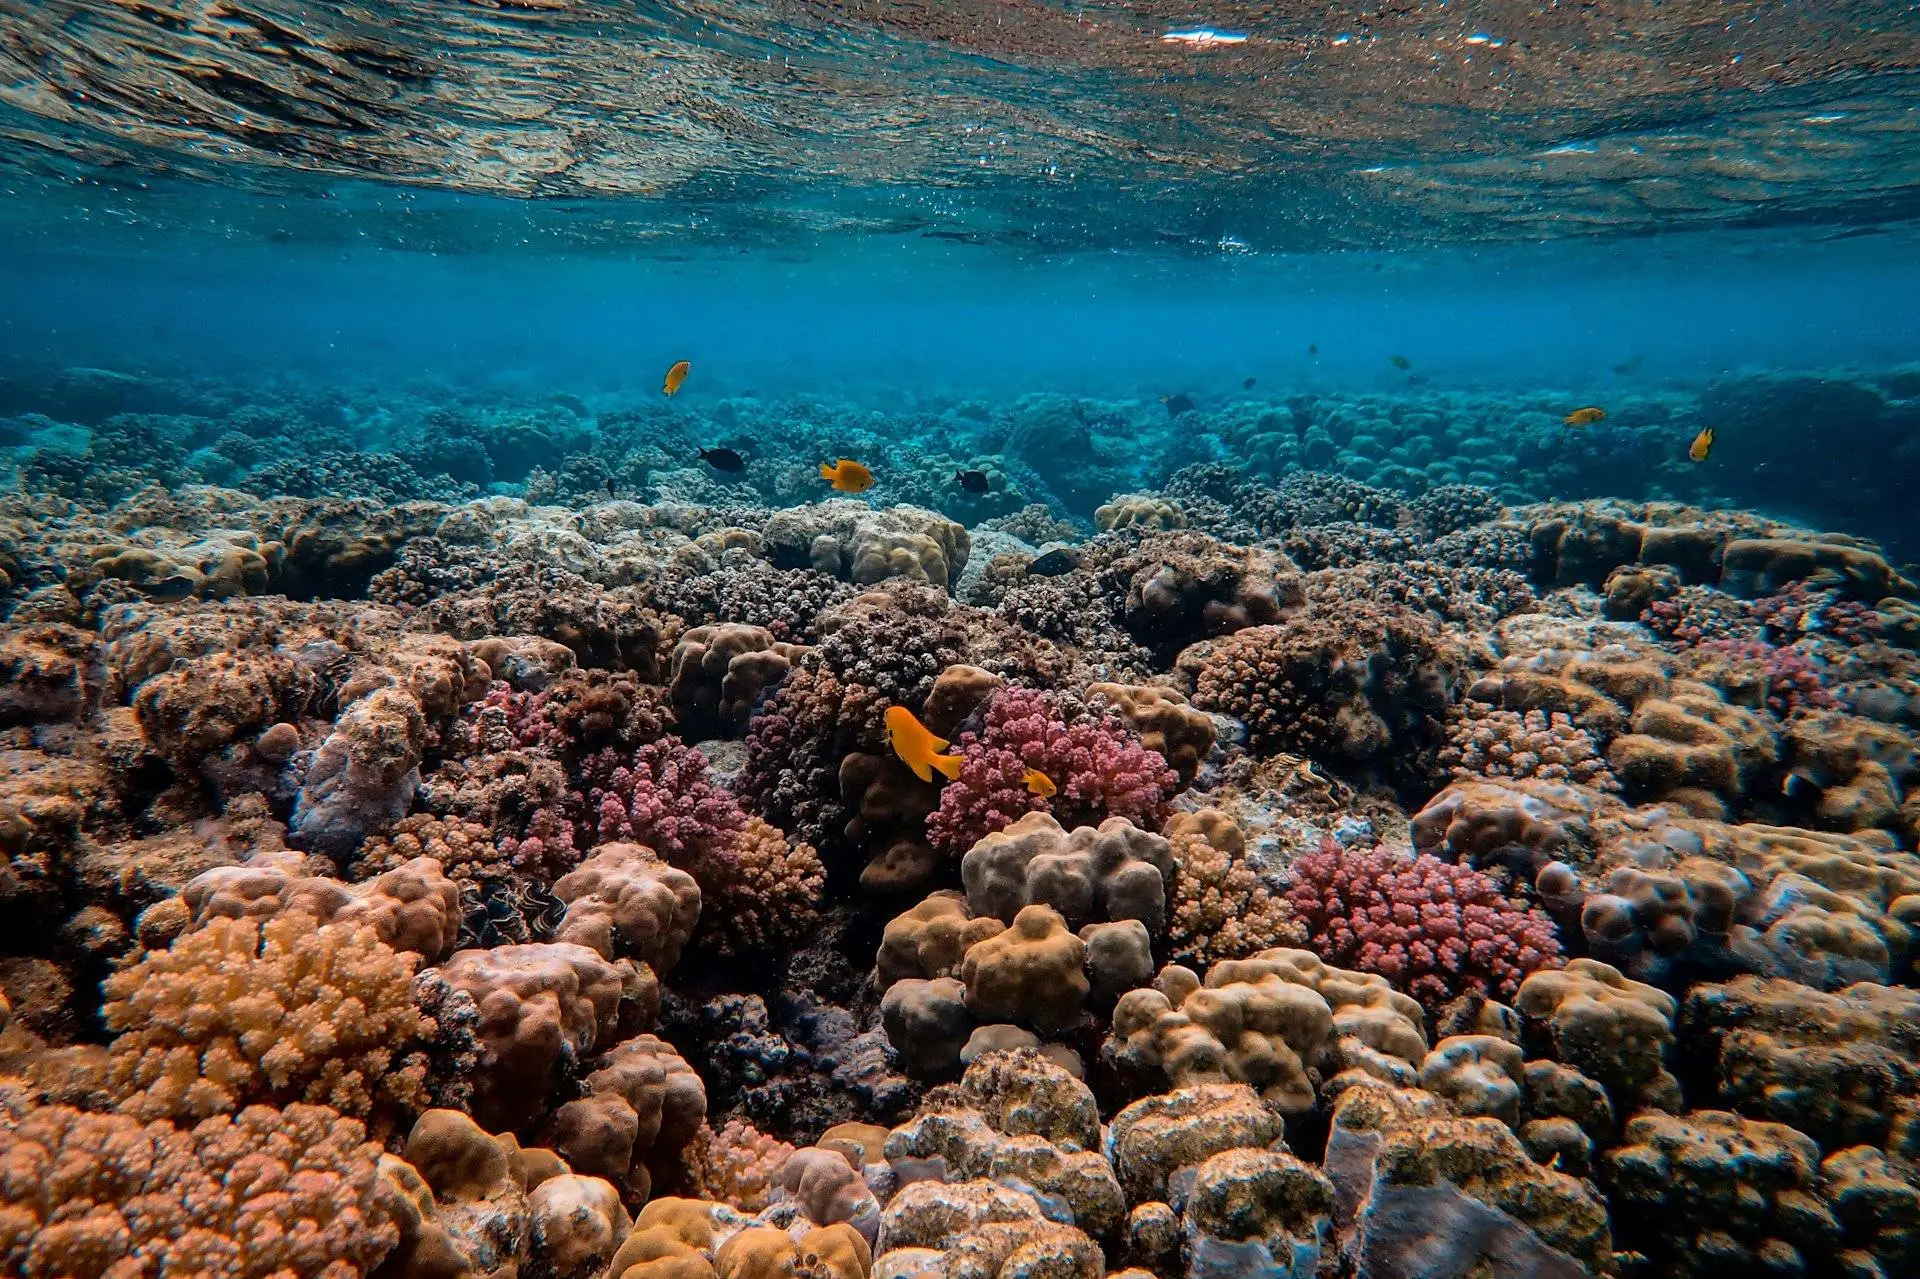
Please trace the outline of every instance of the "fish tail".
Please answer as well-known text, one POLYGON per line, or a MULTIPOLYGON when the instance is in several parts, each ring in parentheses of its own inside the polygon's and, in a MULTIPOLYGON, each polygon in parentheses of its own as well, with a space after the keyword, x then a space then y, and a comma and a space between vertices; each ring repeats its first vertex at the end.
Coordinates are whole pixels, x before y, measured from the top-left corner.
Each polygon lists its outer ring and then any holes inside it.
POLYGON ((962 756, 950 754, 937 754, 930 757, 929 761, 934 769, 938 769, 944 776, 950 780, 956 779, 964 761, 962 756))
POLYGON ((823 463, 819 465, 819 472, 822 478, 832 482, 836 477, 836 468, 829 464, 823 463))

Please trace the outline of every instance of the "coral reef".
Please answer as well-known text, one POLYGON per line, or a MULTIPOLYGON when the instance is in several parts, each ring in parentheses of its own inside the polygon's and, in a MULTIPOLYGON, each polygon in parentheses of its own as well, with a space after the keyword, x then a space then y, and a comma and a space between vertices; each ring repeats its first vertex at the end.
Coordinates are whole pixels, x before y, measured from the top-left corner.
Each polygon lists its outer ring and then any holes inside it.
POLYGON ((0 432, 22 485, 0 503, 0 1026, 0 1270, 27 1275, 526 1276, 530 1279, 1311 1276, 1906 1275, 1919 1267, 1920 595, 1879 477, 1823 532, 1740 509, 1781 492, 1777 475, 1677 462, 1701 406, 1912 431, 1912 370, 1827 388, 1765 379, 1622 392, 1603 429, 1568 431, 1562 398, 1423 388, 1104 400, 1050 393, 866 407, 857 393, 786 400, 724 389, 673 400, 391 387, 339 395, 84 370, 27 376, 0 367, 0 432), (954 770, 922 778, 894 751, 885 716, 897 705, 948 742, 954 770), (863 460, 876 486, 821 501, 820 459, 863 460), (738 472, 689 460, 719 446, 743 455, 738 472))

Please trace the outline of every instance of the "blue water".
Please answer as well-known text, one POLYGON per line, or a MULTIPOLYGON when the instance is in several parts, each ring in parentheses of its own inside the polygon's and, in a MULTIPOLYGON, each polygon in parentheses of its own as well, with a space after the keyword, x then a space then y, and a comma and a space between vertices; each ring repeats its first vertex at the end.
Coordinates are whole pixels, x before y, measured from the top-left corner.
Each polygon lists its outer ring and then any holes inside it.
POLYGON ((897 404, 928 394, 996 397, 1037 389, 1126 396, 1232 385, 1254 375, 1260 391, 1402 389, 1409 378, 1387 362, 1404 355, 1419 385, 1556 389, 1586 400, 1636 386, 1690 384, 1743 371, 1890 367, 1920 357, 1920 256, 1910 229, 1822 240, 1780 231, 1692 232, 1630 239, 1289 254, 1230 248, 1171 259, 1123 254, 1008 255, 995 249, 884 238, 791 255, 739 250, 675 260, 607 249, 569 253, 551 244, 440 252, 377 247, 361 236, 282 243, 66 227, 16 243, 0 286, 0 334, 14 359, 253 377, 288 370, 319 377, 439 376, 464 384, 652 392, 665 365, 685 357, 699 368, 685 403, 741 393, 815 393, 897 404))

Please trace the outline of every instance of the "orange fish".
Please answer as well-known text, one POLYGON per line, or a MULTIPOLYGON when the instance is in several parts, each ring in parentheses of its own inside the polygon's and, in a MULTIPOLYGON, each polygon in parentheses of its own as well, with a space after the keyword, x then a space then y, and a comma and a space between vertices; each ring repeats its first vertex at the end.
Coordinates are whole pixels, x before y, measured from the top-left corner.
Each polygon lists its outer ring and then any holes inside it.
POLYGON ((962 764, 962 756, 943 753, 950 744, 948 740, 935 735, 905 707, 894 705, 887 709, 884 718, 892 747, 898 757, 909 766, 920 780, 930 782, 936 769, 949 779, 956 777, 962 764))
POLYGON ((1027 768, 1023 774, 1022 780, 1028 790, 1037 797, 1044 799, 1049 798, 1057 793, 1057 787, 1045 773, 1033 768, 1027 768))
POLYGON ((670 398, 681 389, 690 371, 690 361, 682 360, 670 366, 665 375, 663 386, 663 393, 670 398))
POLYGON ((1570 427, 1577 427, 1591 425, 1604 420, 1608 414, 1603 408, 1596 406, 1588 406, 1579 408, 1563 417, 1563 424, 1570 427))
POLYGON ((1699 432, 1689 446, 1688 453, 1690 460, 1696 463, 1704 462, 1708 457, 1715 438, 1715 429, 1707 426, 1699 432))
POLYGON ((821 463, 819 469, 822 478, 830 483, 834 490, 846 493, 861 493, 874 485, 873 473, 864 465, 851 459, 842 458, 831 464, 821 463))

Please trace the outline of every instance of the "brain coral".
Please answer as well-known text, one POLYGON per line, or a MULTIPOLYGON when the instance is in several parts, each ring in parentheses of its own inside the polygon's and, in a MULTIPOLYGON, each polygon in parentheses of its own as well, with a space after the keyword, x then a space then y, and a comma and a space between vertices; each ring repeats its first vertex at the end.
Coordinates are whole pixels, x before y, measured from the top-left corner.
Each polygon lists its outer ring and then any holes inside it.
POLYGON ((1094 825, 1109 817, 1124 817, 1149 830, 1156 827, 1178 779, 1161 755, 1147 749, 1119 718, 1110 715, 1072 714, 1054 694, 1010 686, 997 692, 987 706, 982 729, 962 734, 957 747, 963 762, 958 776, 942 790, 939 808, 928 818, 928 835, 936 847, 958 853, 1029 812, 1051 812, 1066 826, 1094 825), (1023 779, 1030 768, 1045 774, 1056 789, 1053 795, 1042 798, 1023 779))
POLYGON ((319 1102, 375 1122, 377 1130, 427 1103, 427 1041, 439 1029, 413 1002, 414 957, 382 945, 371 927, 339 923, 316 928, 311 918, 294 912, 266 920, 216 918, 105 981, 104 1021, 118 1035, 111 1048, 109 1083, 126 1113, 141 1119, 194 1119, 234 1111, 254 1102, 319 1102))
POLYGON ((478 1032, 481 1053, 474 1099, 474 1117, 493 1131, 515 1130, 540 1112, 558 1070, 578 1064, 615 1030, 623 989, 623 971, 587 947, 569 943, 544 943, 459 951, 439 972, 449 984, 471 996, 480 1013, 478 1032))
POLYGON ((189 1130, 119 1115, 88 1114, 63 1106, 28 1107, 13 1096, 0 1100, 0 1270, 23 1279, 78 1279, 83 1276, 217 1275, 227 1279, 356 1279, 372 1272, 396 1242, 397 1233, 379 1197, 378 1146, 365 1140, 362 1125, 322 1106, 294 1104, 281 1111, 263 1105, 203 1120, 189 1130))
POLYGON ((1295 861, 1285 897, 1321 955, 1331 963, 1380 974, 1433 1009, 1464 993, 1475 993, 1509 1000, 1529 973, 1561 964, 1561 947, 1551 918, 1506 899, 1490 876, 1425 855, 1407 860, 1383 849, 1351 850, 1327 839, 1318 850, 1295 861))

